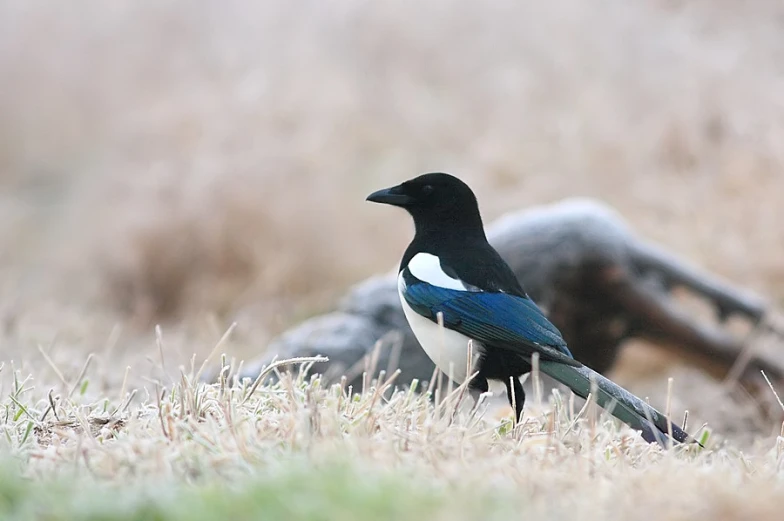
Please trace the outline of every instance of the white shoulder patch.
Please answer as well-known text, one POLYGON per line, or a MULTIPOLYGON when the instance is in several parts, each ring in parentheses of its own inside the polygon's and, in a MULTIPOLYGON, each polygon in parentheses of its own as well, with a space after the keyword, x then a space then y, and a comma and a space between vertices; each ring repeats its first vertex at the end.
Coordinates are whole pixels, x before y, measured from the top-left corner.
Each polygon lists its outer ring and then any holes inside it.
POLYGON ((460 280, 452 278, 443 271, 441 267, 439 258, 434 255, 427 253, 417 253, 408 264, 408 269, 417 279, 435 286, 450 289, 466 291, 466 288, 460 280))

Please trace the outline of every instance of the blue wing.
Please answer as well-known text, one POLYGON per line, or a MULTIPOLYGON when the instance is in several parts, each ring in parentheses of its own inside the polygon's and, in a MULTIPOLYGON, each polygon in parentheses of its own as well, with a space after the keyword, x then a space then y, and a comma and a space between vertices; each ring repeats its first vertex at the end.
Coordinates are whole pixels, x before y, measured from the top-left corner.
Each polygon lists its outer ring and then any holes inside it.
POLYGON ((421 281, 410 275, 401 279, 401 291, 407 303, 419 314, 436 322, 438 313, 442 313, 445 327, 456 331, 485 344, 515 350, 528 356, 538 351, 542 358, 576 364, 559 330, 545 317, 543 313, 531 299, 498 292, 464 291, 439 287, 421 281))

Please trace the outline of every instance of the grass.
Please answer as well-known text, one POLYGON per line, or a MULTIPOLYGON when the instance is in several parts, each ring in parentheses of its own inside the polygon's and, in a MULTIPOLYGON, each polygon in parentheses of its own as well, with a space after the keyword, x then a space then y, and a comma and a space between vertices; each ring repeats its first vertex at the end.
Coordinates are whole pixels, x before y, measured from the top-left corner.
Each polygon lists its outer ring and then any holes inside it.
POLYGON ((356 466, 343 462, 316 466, 296 460, 290 460, 279 468, 252 475, 237 483, 214 482, 194 485, 167 483, 165 487, 151 483, 125 485, 96 483, 77 475, 82 486, 75 487, 72 481, 46 479, 30 484, 13 471, 6 470, 0 477, 0 515, 9 521, 38 519, 50 521, 80 519, 88 520, 145 521, 211 520, 229 517, 236 519, 326 520, 338 518, 348 520, 380 519, 385 520, 408 519, 419 516, 442 518, 445 514, 456 515, 469 512, 476 516, 482 515, 482 505, 489 502, 480 496, 476 502, 466 500, 460 505, 449 504, 449 497, 443 490, 400 475, 390 475, 380 472, 360 472, 356 466))
MULTIPOLYGON (((0 515, 5 519, 207 520, 221 517, 287 519, 501 519, 531 516, 538 519, 650 519, 652 515, 676 519, 778 519, 779 501, 784 488, 784 436, 760 441, 746 453, 699 433, 707 448, 678 447, 668 450, 643 442, 637 434, 589 404, 580 409, 556 390, 545 403, 529 408, 525 422, 513 429, 507 417, 469 410, 461 401, 461 389, 436 388, 437 404, 412 389, 394 388, 394 375, 378 374, 361 393, 338 384, 325 388, 317 376, 306 377, 304 370, 283 373, 275 385, 232 377, 236 369, 223 358, 227 371, 217 384, 195 383, 198 370, 182 371, 178 379, 165 382, 154 380, 144 389, 126 389, 126 396, 89 398, 87 380, 76 379, 72 396, 43 392, 15 371, 12 386, 1 403, 0 515)), ((293 360, 290 366, 311 367, 316 360, 293 360)))

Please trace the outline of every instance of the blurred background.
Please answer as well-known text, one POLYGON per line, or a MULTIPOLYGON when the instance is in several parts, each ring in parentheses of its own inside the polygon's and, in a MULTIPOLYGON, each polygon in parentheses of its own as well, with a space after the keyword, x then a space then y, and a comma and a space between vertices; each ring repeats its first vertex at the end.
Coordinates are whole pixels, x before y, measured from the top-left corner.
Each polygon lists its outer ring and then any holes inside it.
MULTIPOLYGON (((239 323, 230 351, 245 358, 261 352, 271 337, 300 320, 329 308, 351 283, 395 266, 411 235, 411 223, 402 213, 365 204, 365 194, 429 170, 449 171, 473 186, 488 222, 508 211, 576 195, 595 197, 615 206, 638 232, 705 269, 780 303, 784 297, 784 145, 784 5, 775 1, 678 0, 426 1, 268 0, 257 2, 188 0, 85 2, 5 0, 0 2, 0 311, 3 359, 29 360, 40 368, 39 347, 60 364, 81 366, 87 352, 105 353, 106 368, 142 361, 141 354, 158 353, 152 327, 162 323, 170 364, 186 363, 192 353, 206 354, 233 319, 239 323)), ((119 369, 102 371, 107 385, 123 376, 119 369)))

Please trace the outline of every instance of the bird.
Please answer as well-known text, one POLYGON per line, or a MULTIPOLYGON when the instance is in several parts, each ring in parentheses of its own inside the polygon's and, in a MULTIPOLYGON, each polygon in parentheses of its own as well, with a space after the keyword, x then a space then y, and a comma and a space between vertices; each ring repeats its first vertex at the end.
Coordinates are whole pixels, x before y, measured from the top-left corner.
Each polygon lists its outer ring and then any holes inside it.
POLYGON ((465 182, 448 173, 432 172, 423 174, 393 187, 376 191, 366 197, 367 201, 399 207, 407 211, 414 220, 414 236, 404 253, 398 269, 398 292, 407 322, 421 346, 440 371, 459 385, 470 379, 466 387, 475 403, 489 390, 489 381, 503 381, 509 403, 514 411, 516 423, 522 420, 525 396, 520 377, 531 372, 534 358, 538 356, 538 370, 566 386, 585 400, 592 392, 597 404, 640 433, 644 441, 666 445, 668 438, 680 443, 696 441, 661 413, 636 396, 575 359, 558 329, 528 295, 509 266, 487 240, 476 196, 465 182))

